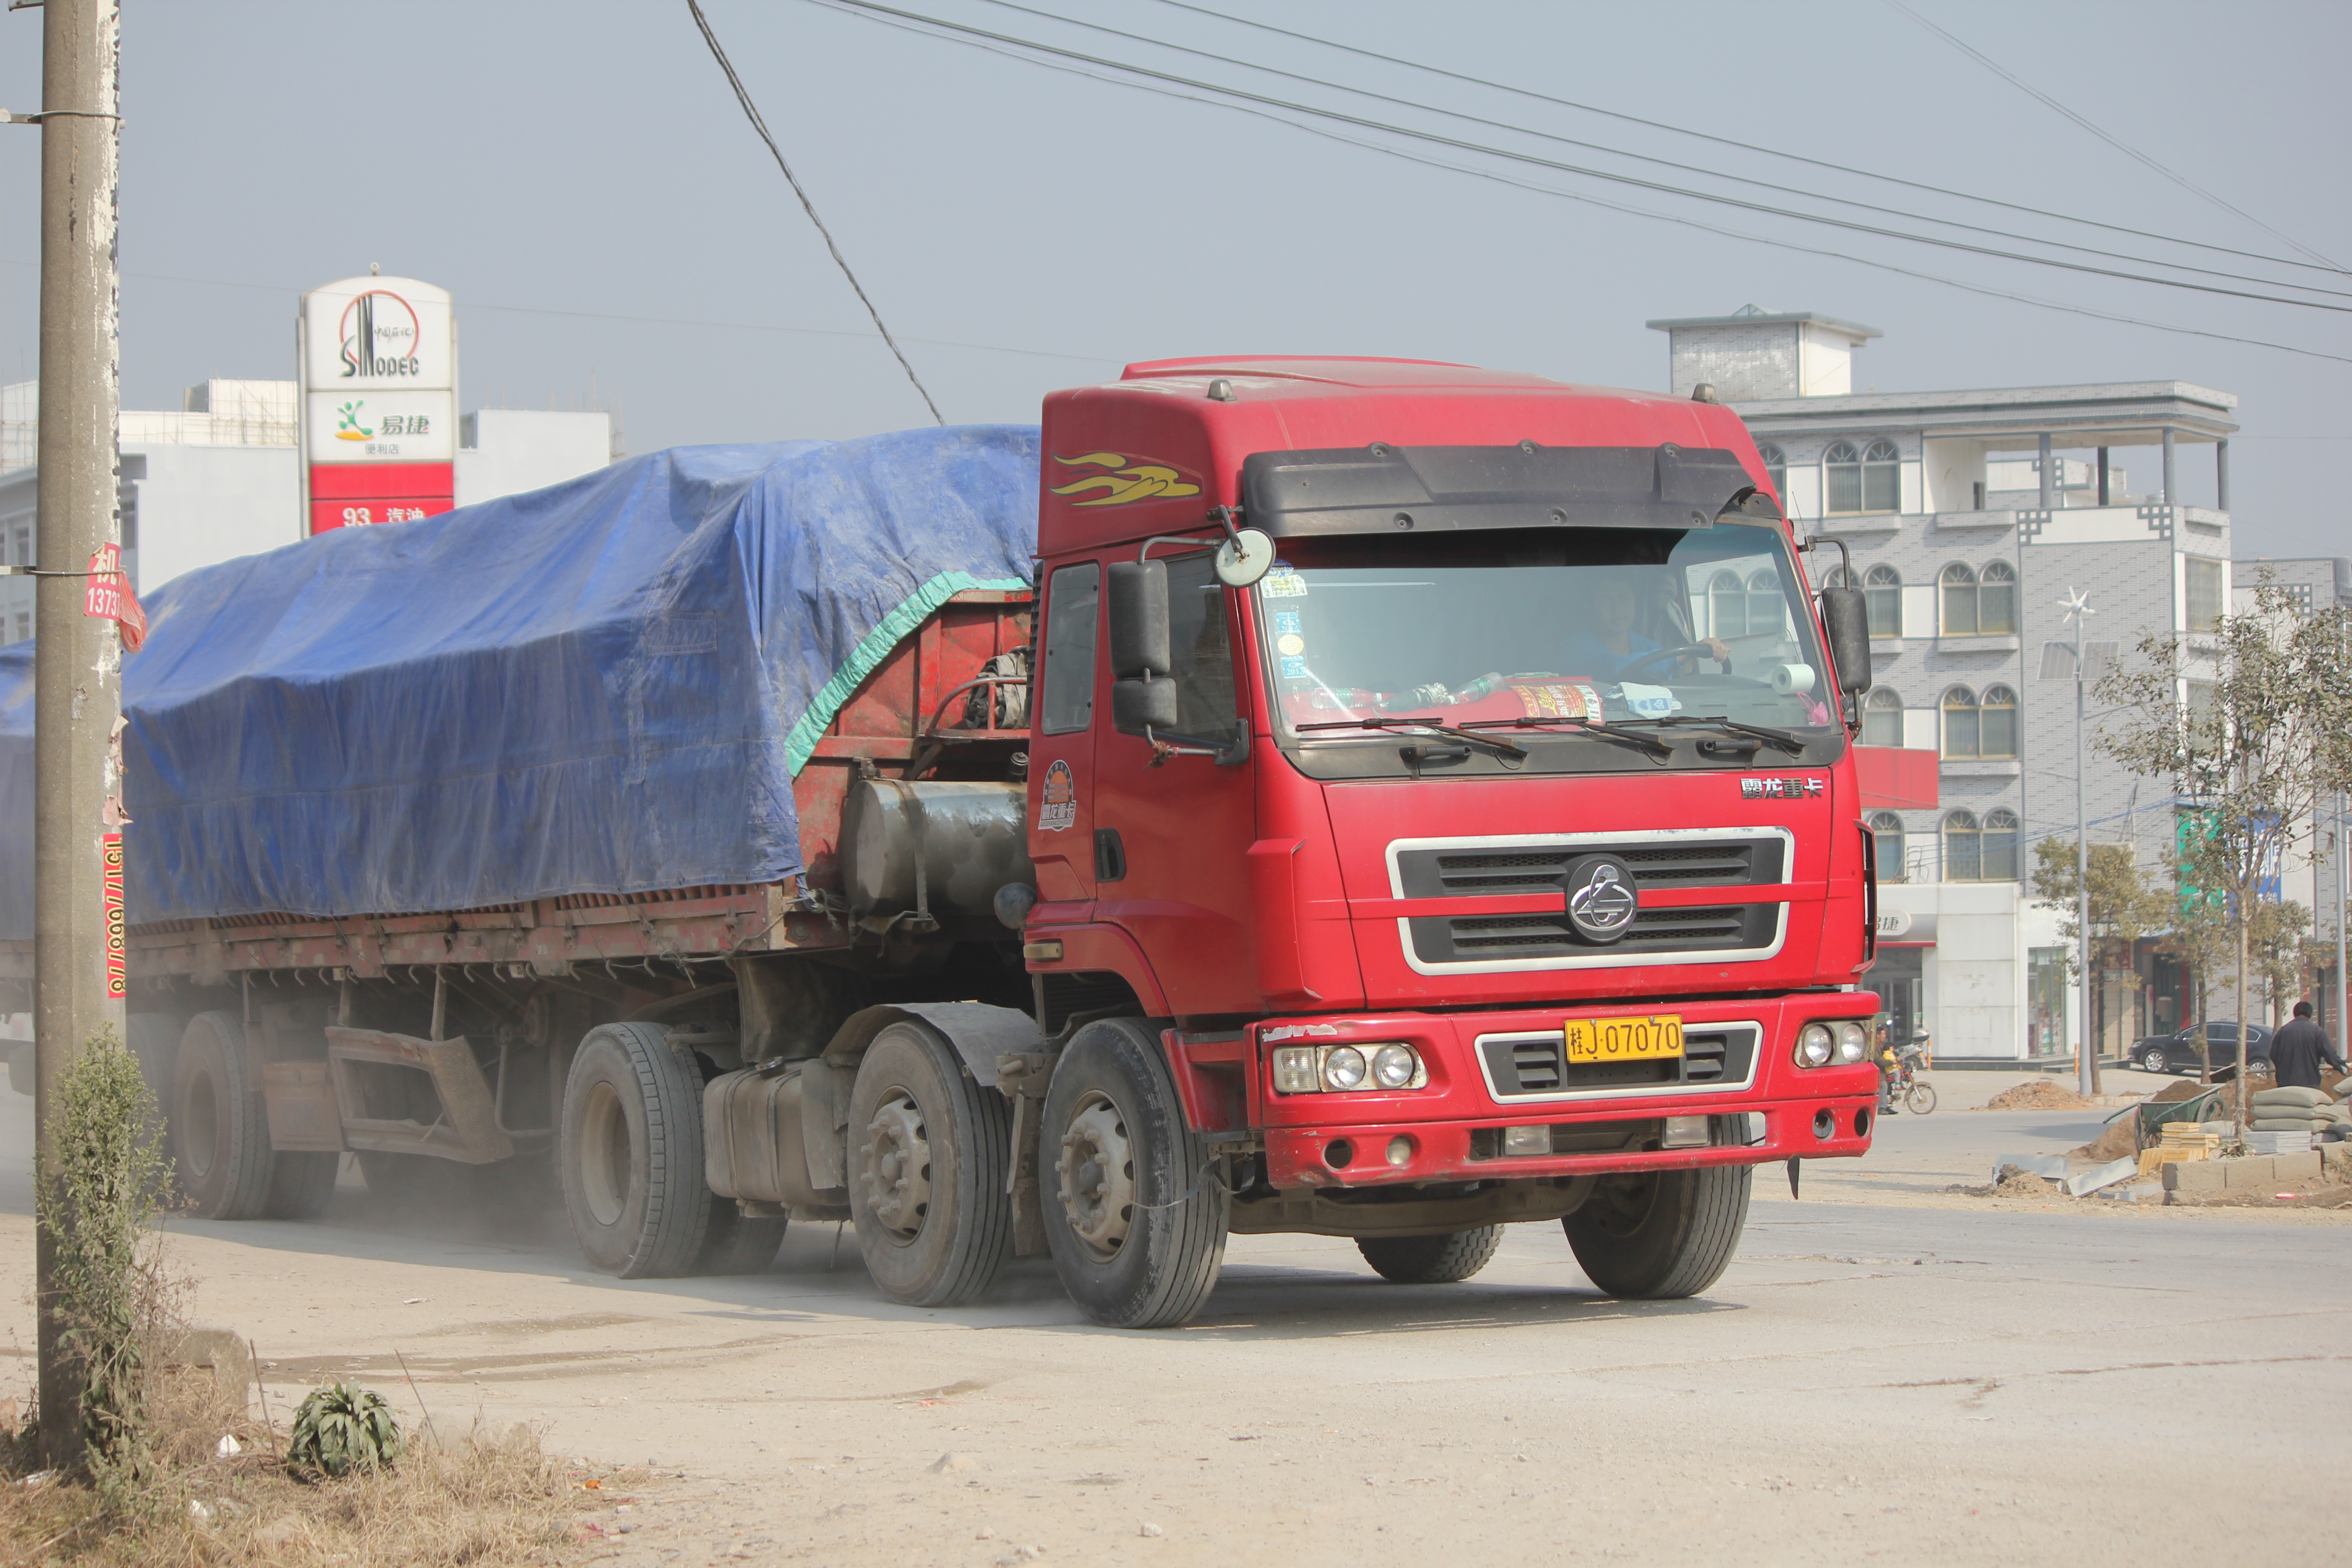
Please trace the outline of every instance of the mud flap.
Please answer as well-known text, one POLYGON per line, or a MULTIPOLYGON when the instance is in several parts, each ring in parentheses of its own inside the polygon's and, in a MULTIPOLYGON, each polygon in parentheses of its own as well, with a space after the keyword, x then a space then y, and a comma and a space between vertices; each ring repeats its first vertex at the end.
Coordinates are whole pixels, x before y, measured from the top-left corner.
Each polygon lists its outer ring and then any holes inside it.
POLYGON ((1007 1192, 1012 1201, 1013 1219, 1013 1255, 1017 1258, 1045 1256, 1049 1252, 1042 1199, 1039 1140, 1044 1097, 1051 1074, 1052 1056, 1043 1052, 1004 1054, 995 1063, 999 1088, 1013 1103, 1011 1159, 1008 1163, 1007 1192))

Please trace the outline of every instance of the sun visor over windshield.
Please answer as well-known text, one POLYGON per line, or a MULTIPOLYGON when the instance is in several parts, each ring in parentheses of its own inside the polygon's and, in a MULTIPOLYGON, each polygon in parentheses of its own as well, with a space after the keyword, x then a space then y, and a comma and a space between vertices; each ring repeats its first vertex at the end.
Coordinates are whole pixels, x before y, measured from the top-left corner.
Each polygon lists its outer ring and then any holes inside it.
POLYGON ((1575 526, 1685 530, 1709 527, 1719 513, 1737 502, 1747 515, 1778 516, 1731 450, 1662 445, 1654 447, 1547 447, 1526 441, 1516 446, 1398 447, 1379 442, 1363 447, 1253 453, 1244 462, 1242 492, 1246 523, 1276 537, 1417 530, 1480 530, 1575 526))

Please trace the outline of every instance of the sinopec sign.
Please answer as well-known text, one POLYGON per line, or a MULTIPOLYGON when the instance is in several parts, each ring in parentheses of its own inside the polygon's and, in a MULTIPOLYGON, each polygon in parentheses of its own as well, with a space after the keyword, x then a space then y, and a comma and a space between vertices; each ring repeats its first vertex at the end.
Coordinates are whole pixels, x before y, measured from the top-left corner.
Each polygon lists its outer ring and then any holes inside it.
POLYGON ((454 503, 457 385, 456 337, 448 292, 415 279, 373 276, 341 280, 304 294, 298 326, 304 478, 310 533, 343 527, 412 521, 449 510, 454 503))

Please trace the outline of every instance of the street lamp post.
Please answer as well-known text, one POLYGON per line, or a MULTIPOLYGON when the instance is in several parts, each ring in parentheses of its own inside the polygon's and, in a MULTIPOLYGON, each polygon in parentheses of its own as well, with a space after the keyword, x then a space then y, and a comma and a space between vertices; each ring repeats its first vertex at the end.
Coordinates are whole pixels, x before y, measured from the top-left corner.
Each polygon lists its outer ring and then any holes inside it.
POLYGON ((2076 722, 2074 733, 2077 912, 2077 970, 2079 989, 2078 1085, 2083 1093, 2095 1096, 2100 1091, 2093 1031, 2087 865, 2087 832, 2084 787, 2085 678, 2083 630, 2087 616, 2097 612, 2088 605, 2086 595, 2070 587, 2063 604, 2074 628, 2074 650, 2076 722))

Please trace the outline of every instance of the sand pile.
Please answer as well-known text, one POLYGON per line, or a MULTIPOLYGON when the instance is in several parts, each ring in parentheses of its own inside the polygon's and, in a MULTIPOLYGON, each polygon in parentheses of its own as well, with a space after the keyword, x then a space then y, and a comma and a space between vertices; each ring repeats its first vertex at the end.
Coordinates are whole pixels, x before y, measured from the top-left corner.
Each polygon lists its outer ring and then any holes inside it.
POLYGON ((2042 1078, 2007 1089, 1990 1099, 1984 1109, 1993 1110, 2076 1110, 2091 1107, 2095 1101, 2051 1079, 2042 1078))

